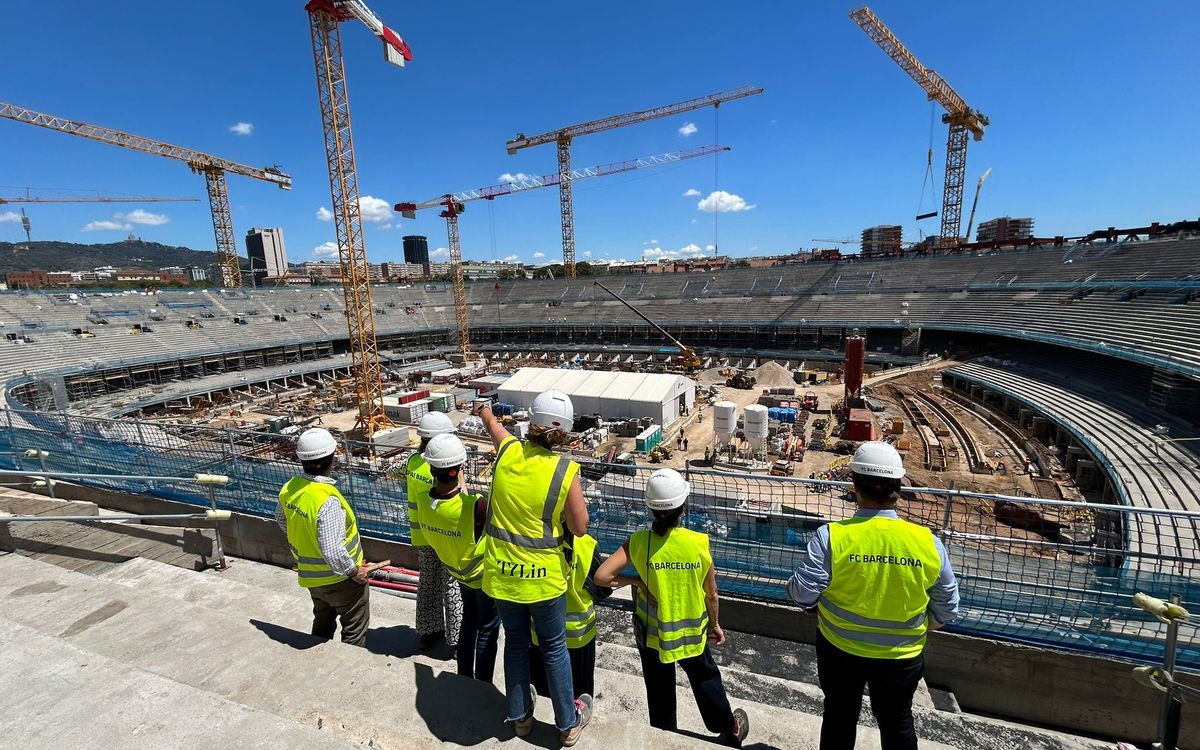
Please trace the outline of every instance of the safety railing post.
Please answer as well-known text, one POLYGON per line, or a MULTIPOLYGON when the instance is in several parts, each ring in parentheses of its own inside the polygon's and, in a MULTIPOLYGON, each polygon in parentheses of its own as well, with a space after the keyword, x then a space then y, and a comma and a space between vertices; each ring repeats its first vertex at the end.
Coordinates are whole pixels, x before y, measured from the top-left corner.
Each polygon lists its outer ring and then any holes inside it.
POLYGON ((229 473, 238 479, 237 483, 240 509, 244 511, 250 508, 245 495, 245 483, 241 481, 243 475, 241 471, 240 459, 233 438, 233 433, 228 427, 225 431, 229 450, 229 473))
MULTIPOLYGON (((47 451, 36 449, 40 467, 43 473, 47 472, 47 465, 46 463, 47 451)), ((47 477, 46 482, 47 495, 52 499, 55 499, 54 481, 47 477)))
MULTIPOLYGON (((216 570, 223 571, 228 568, 223 544, 223 540, 219 522, 213 524, 215 548, 216 547, 217 561, 216 570)), ((210 508, 214 511, 218 510, 215 497, 215 485, 209 482, 207 486, 210 508)))
MULTIPOLYGON (((1164 695, 1160 712, 1158 733, 1163 750, 1176 750, 1180 730, 1182 701, 1178 692, 1171 690, 1164 695)), ((1175 672, 1179 618, 1171 618, 1167 625, 1167 630, 1164 651, 1163 669, 1165 674, 1173 676, 1175 672)), ((1178 607, 1182 602, 1180 594, 1172 594, 1169 601, 1178 607)))
MULTIPOLYGON (((951 529, 953 508, 953 495, 948 493, 945 497, 944 506, 943 522, 942 524, 941 533, 943 540, 951 529)), ((951 480, 947 489, 953 491, 955 487, 955 482, 951 480)))

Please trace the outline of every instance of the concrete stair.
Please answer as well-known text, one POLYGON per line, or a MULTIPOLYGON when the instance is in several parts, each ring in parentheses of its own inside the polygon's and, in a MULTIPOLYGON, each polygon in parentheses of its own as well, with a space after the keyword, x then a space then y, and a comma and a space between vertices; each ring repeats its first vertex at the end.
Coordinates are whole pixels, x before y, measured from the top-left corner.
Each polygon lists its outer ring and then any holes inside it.
MULTIPOLYGON (((7 644, 30 642, 26 667, 4 676, 6 701, 15 685, 40 695, 70 694, 56 702, 26 701, 0 719, 0 734, 30 747, 62 745, 44 734, 44 723, 88 724, 115 702, 75 696, 88 690, 69 687, 73 658, 129 675, 113 682, 125 695, 152 693, 168 708, 203 694, 205 711, 229 707, 231 723, 254 725, 235 746, 254 746, 252 738, 278 733, 278 746, 325 747, 317 741, 367 744, 378 749, 492 745, 511 740, 511 730, 503 725, 503 689, 453 675, 454 663, 416 652, 415 605, 411 600, 372 593, 372 632, 365 651, 309 637, 310 601, 288 570, 237 560, 227 572, 197 572, 138 558, 88 576, 14 554, 0 557, 0 638, 7 644), (36 670, 37 653, 53 654, 58 669, 36 670)), ((596 714, 581 747, 712 748, 707 736, 665 733, 648 727, 636 651, 623 644, 619 629, 605 624, 598 654, 596 714)), ((742 634, 735 634, 722 654, 735 654, 722 669, 733 703, 747 709, 752 721, 748 747, 815 748, 819 729, 820 692, 813 684, 743 670, 738 663, 742 634)), ((1107 748, 1111 745, 925 706, 916 708, 923 748, 1107 748)), ((148 736, 168 737, 157 746, 202 744, 208 724, 168 709, 157 724, 146 718, 148 736), (168 741, 180 733, 201 738, 178 743, 168 741)), ((543 699, 536 714, 541 722, 529 740, 537 745, 556 747, 550 705, 543 699)), ((685 687, 679 699, 680 726, 702 732, 702 724, 685 687)), ((106 747, 131 745, 80 736, 71 746, 106 747)), ((857 747, 878 748, 877 732, 864 725, 857 747)), ((605 611, 605 622, 628 616, 605 611)), ((135 726, 135 716, 119 716, 126 726, 135 726)))

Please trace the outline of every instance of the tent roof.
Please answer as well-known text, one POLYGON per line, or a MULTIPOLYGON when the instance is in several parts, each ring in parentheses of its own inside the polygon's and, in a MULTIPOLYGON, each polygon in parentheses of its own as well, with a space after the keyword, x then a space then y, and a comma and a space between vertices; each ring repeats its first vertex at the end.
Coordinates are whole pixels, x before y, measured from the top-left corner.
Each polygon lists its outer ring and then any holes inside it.
POLYGON ((616 372, 611 371, 534 368, 520 368, 503 384, 499 387, 501 391, 518 391, 526 393, 538 393, 551 389, 560 390, 572 396, 620 398, 629 401, 661 403, 675 393, 687 379, 677 375, 616 372))

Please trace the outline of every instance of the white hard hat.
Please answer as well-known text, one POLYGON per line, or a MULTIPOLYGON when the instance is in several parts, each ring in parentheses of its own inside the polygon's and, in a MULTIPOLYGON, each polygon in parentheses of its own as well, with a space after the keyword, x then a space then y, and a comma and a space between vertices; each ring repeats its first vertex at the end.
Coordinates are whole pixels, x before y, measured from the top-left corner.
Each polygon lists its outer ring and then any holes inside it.
POLYGON ((332 455, 336 452, 337 442, 328 430, 321 428, 310 428, 302 433, 298 439, 296 449, 297 458, 302 461, 311 461, 332 455))
POLYGON ((905 476, 905 471, 901 457, 896 449, 890 444, 880 441, 870 441, 862 443, 855 453, 849 465, 852 472, 866 476, 899 479, 905 476))
POLYGON ((652 510, 673 510, 683 505, 690 492, 690 485, 679 472, 672 469, 660 469, 653 472, 647 482, 645 490, 645 505, 652 510))
POLYGON ((466 462, 466 450, 460 439, 455 434, 441 434, 433 437, 426 447, 422 455, 431 467, 437 469, 442 469, 460 466, 466 462))
POLYGON ((449 417, 444 412, 429 412, 420 419, 417 430, 418 437, 427 438, 431 438, 438 435, 455 432, 455 427, 449 417))
POLYGON ((551 428, 560 428, 568 432, 572 430, 574 422, 574 414, 572 401, 568 395, 558 390, 549 390, 542 393, 535 398, 530 410, 531 422, 536 425, 551 428))

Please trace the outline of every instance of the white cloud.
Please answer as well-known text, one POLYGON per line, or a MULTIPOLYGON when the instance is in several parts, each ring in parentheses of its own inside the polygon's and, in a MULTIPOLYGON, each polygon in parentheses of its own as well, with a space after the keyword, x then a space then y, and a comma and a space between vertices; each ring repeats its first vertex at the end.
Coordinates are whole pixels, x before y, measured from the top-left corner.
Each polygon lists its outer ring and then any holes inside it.
POLYGON ((7 222, 17 222, 21 220, 21 216, 17 212, 7 211, 0 214, 0 223, 7 222))
POLYGON ((318 208, 315 214, 316 218, 321 221, 331 221, 333 217, 332 211, 322 206, 318 208))
POLYGON ((545 253, 541 252, 535 252, 531 255, 533 259, 540 259, 545 258, 545 253))
POLYGON ((169 217, 163 214, 156 214, 148 212, 142 209, 137 209, 125 214, 116 214, 114 218, 123 219, 128 223, 149 226, 162 226, 170 221, 169 217))
POLYGON ((705 246, 705 251, 710 252, 712 252, 716 250, 716 249, 715 245, 710 244, 705 246))
POLYGON ((389 230, 393 228, 393 222, 388 222, 378 227, 379 230, 389 230))
POLYGON ((645 246, 656 245, 660 242, 656 239, 650 239, 652 240, 645 241, 642 243, 644 247, 645 246))
POLYGON ((319 259, 335 259, 339 257, 338 248, 337 244, 332 241, 328 241, 313 248, 312 253, 313 257, 319 259))
POLYGON ((695 255, 703 253, 702 249, 696 244, 692 243, 685 246, 678 251, 681 255, 695 255))
POLYGON ((378 223, 388 221, 393 215, 392 205, 388 201, 369 195, 364 195, 359 198, 360 213, 363 220, 378 223))
POLYGON ((88 232, 93 231, 127 231, 132 229, 132 225, 118 221, 110 220, 91 221, 82 228, 82 231, 88 232))
POLYGON ((644 250, 642 254, 645 259, 670 259, 688 256, 695 256, 702 255, 703 251, 699 245, 691 243, 676 250, 667 250, 660 247, 651 247, 644 250))
POLYGON ((251 135, 254 129, 254 124, 247 122, 240 121, 229 127, 229 131, 238 135, 245 136, 251 135))
POLYGON ((430 259, 439 258, 448 258, 449 254, 448 248, 443 247, 439 247, 434 250, 430 252, 430 259))
POLYGON ((736 212, 749 210, 755 207, 755 204, 749 204, 740 196, 722 190, 718 190, 711 193, 697 203, 697 209, 706 212, 736 212))
POLYGON ((582 254, 584 258, 590 259, 594 256, 593 255, 592 251, 588 250, 590 251, 584 251, 582 254))
POLYGON ((511 254, 502 259, 505 262, 511 263, 519 260, 519 256, 515 254, 511 254))
POLYGON ((683 193, 683 197, 693 197, 701 195, 700 191, 694 188, 690 188, 683 193))
POLYGON ((514 173, 505 172, 498 176, 498 181, 502 183, 509 183, 511 184, 524 182, 534 178, 534 175, 530 175, 522 172, 514 173))
POLYGON ((679 134, 684 137, 688 137, 698 132, 698 128, 694 122, 687 122, 677 130, 679 134))

